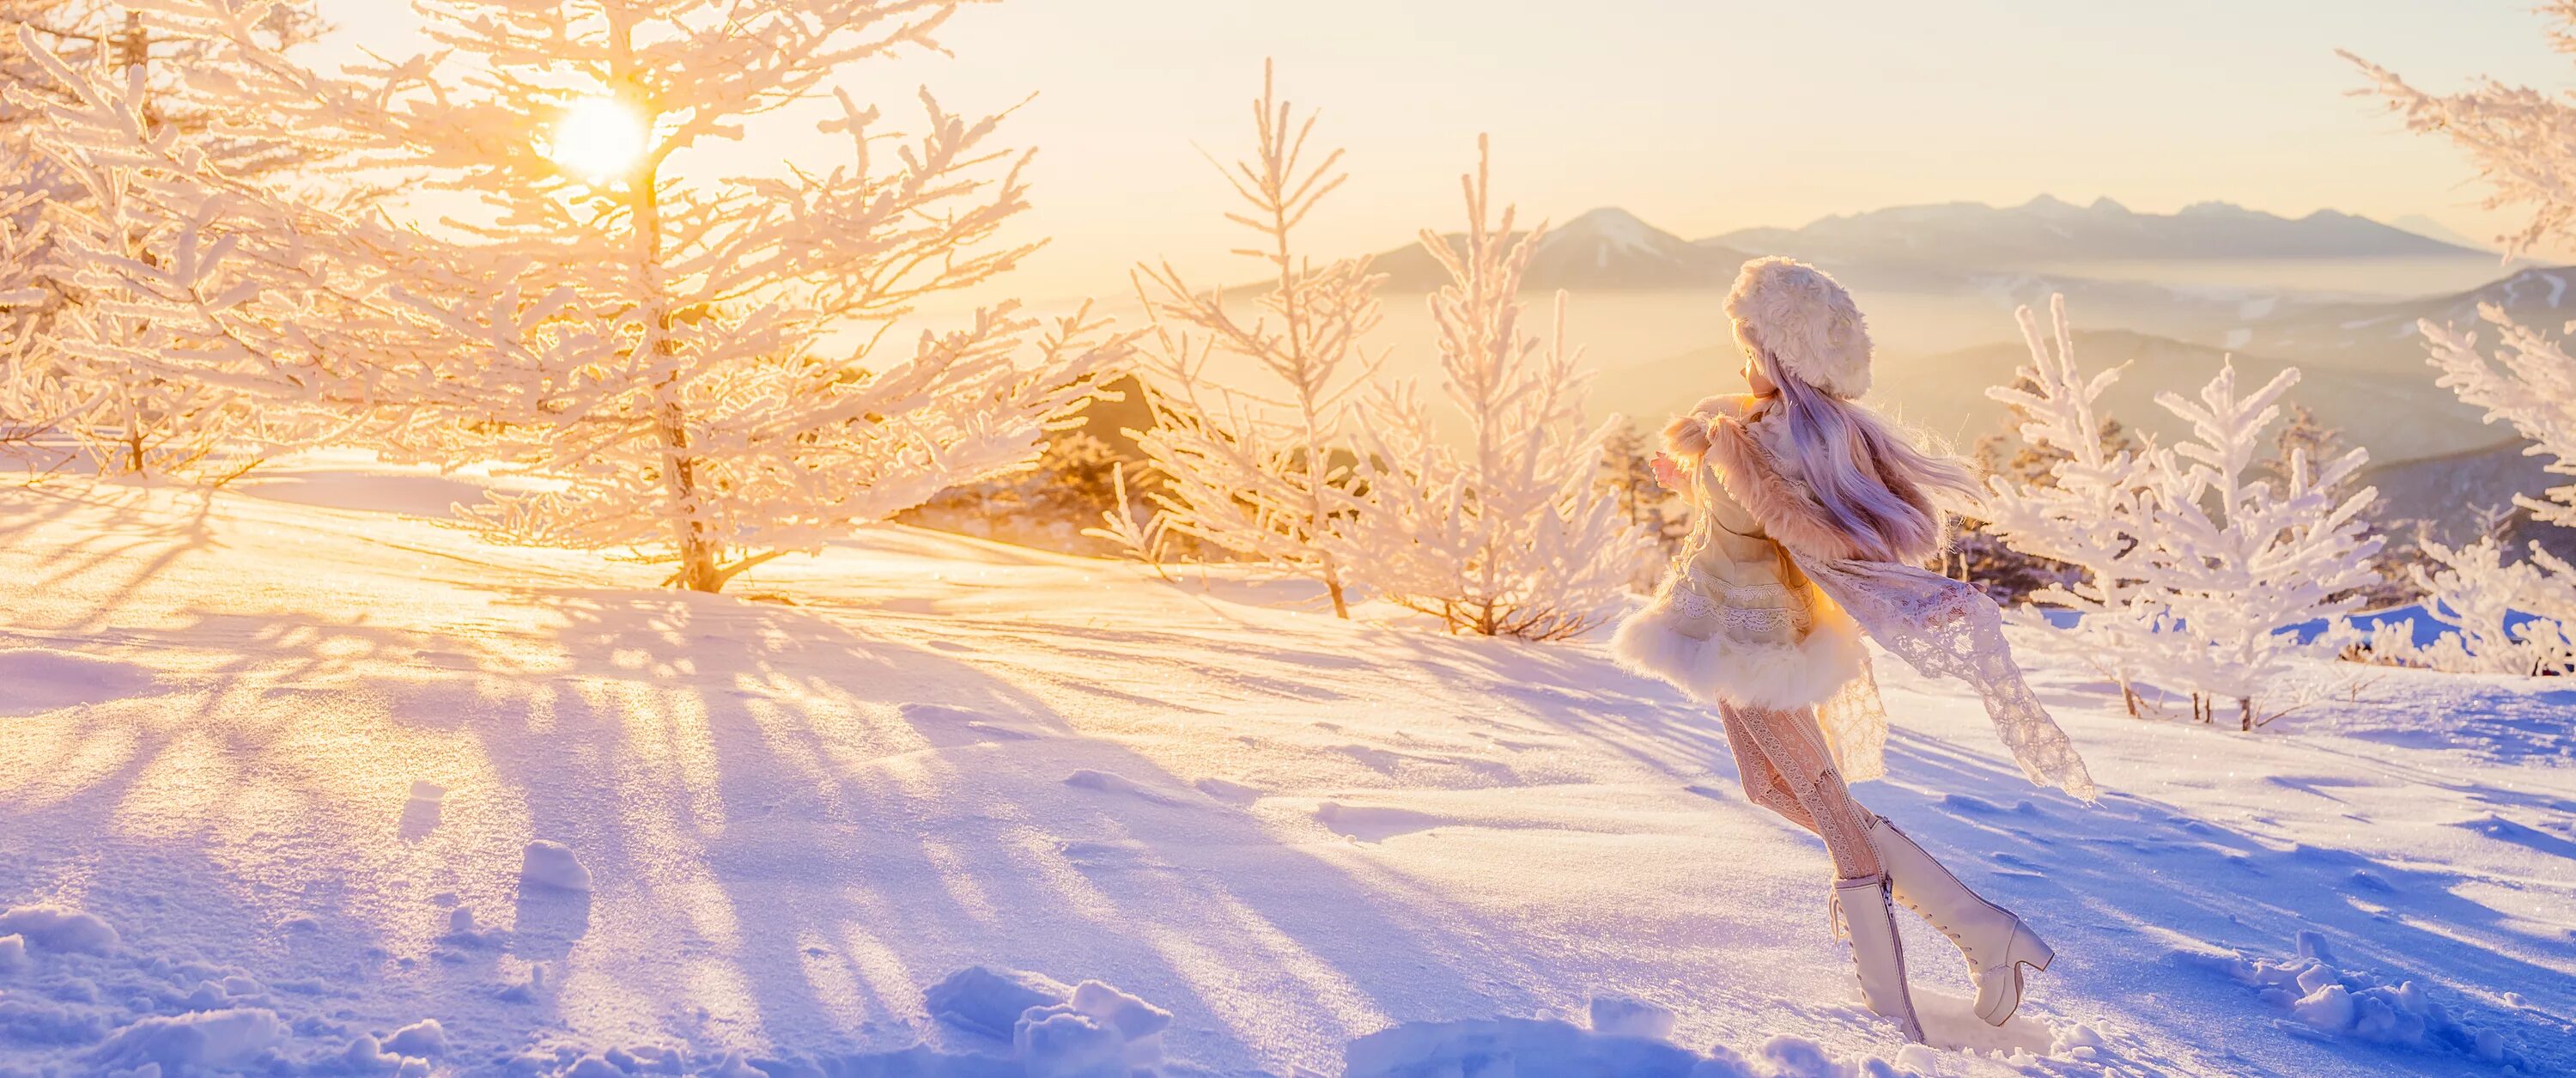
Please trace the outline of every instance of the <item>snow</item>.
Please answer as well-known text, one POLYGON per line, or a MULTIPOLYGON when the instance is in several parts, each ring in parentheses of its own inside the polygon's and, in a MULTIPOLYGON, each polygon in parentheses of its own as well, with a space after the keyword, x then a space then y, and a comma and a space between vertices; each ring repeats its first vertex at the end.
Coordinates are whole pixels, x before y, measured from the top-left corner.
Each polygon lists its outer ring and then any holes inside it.
POLYGON ((2323 1034, 2424 1051, 2464 1055, 2483 1062, 2528 1068, 2531 1064, 2495 1030, 2464 1027, 2433 994, 2410 979, 2391 984, 2369 972, 2340 970, 2326 941, 2314 932, 2299 933, 2296 957, 2288 960, 2223 958, 2217 964, 2256 990, 2261 1001, 2289 1012, 2295 1021, 2323 1034))
POLYGON ((1619 672, 1594 646, 1453 638, 1364 603, 1349 624, 1318 611, 1314 587, 1191 570, 1167 586, 1142 569, 895 527, 755 570, 746 591, 792 596, 797 606, 657 591, 658 567, 567 551, 500 548, 408 511, 317 507, 253 494, 68 479, 0 489, 0 654, 50 674, 37 698, 0 679, 0 1075, 88 1076, 151 1065, 177 1073, 1019 1076, 1107 1071, 1156 1054, 1162 1075, 1405 1074, 1508 1055, 1519 1073, 2081 1075, 2550 1074, 2576 1069, 2576 770, 2568 767, 2570 692, 2556 681, 2313 665, 2300 675, 2370 678, 2255 735, 2130 717, 2088 672, 2034 660, 2032 682, 2083 749, 2106 796, 2092 809, 2022 781, 1974 701, 1885 663, 1891 777, 1855 788, 1984 892, 2027 916, 2059 954, 2007 1028, 1984 1027, 1948 941, 1908 920, 1918 1000, 1935 1044, 1908 1048, 1863 1008, 1823 913, 1827 864, 1815 839, 1742 801, 1721 731, 1671 691, 1619 672), (522 881, 532 841, 559 844, 590 876, 586 893, 522 881))
POLYGON ((120 1029, 88 1056, 92 1065, 112 1069, 157 1065, 167 1071, 244 1069, 287 1042, 290 1034, 277 1014, 265 1009, 241 1008, 193 1011, 182 1015, 146 1018, 120 1029))
POLYGON ((10 908, 0 914, 0 934, 19 938, 24 946, 53 951, 103 953, 116 946, 119 941, 118 933, 100 918, 80 910, 48 905, 30 905, 10 908))
MULTIPOLYGON (((561 844, 543 840, 533 840, 524 847, 521 874, 523 884, 565 891, 586 892, 592 890, 592 878, 570 849, 561 844)), ((417 804, 420 800, 416 795, 411 802, 417 804)))

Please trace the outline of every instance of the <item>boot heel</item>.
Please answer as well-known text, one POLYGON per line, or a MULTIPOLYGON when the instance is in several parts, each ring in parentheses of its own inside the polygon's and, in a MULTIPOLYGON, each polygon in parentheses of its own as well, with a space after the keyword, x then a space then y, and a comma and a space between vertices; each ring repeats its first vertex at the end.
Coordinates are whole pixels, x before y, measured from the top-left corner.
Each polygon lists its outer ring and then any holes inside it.
POLYGON ((2044 972, 2054 959, 2053 949, 2023 924, 2016 923, 2012 941, 2008 949, 2009 960, 2028 964, 2044 972))

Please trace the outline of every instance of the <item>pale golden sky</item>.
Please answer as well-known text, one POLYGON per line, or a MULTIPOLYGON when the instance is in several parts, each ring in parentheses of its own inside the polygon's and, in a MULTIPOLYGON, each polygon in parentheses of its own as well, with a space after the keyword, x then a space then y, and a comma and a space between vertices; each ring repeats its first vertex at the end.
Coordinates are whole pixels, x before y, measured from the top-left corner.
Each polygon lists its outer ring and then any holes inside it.
MULTIPOLYGON (((2217 198, 2296 216, 2326 206, 2386 219, 2421 213, 2481 239, 2497 230, 2449 147, 2403 133, 2375 103, 2347 96, 2361 81, 2331 50, 2346 47, 2443 90, 2481 73, 2552 89, 2576 85, 2576 67, 2545 49, 2537 16, 2518 0, 2171 0, 2157 4, 1960 0, 1792 5, 1714 0, 1605 0, 1543 4, 1482 0, 1015 0, 962 12, 945 37, 956 57, 922 56, 858 75, 851 84, 905 118, 913 84, 927 84, 953 108, 991 108, 1040 94, 1006 129, 1014 144, 1040 147, 1030 230, 1055 237, 1022 286, 1033 297, 1121 291, 1127 264, 1168 254, 1188 268, 1223 264, 1227 190, 1194 146, 1231 158, 1250 142, 1248 106, 1264 57, 1276 57, 1288 96, 1325 111, 1321 137, 1346 147, 1352 180, 1313 224, 1313 249, 1324 255, 1393 246, 1422 225, 1454 226, 1457 174, 1471 164, 1477 132, 1495 136, 1498 187, 1530 213, 1563 220, 1594 206, 1618 205, 1686 238, 1898 204, 1954 200, 2018 203, 2044 191, 2080 203, 2105 194, 2143 211, 2217 198)), ((332 0, 348 44, 409 51, 410 16, 386 0, 332 0)), ((834 143, 794 125, 757 132, 741 154, 747 163, 828 150, 834 143)))

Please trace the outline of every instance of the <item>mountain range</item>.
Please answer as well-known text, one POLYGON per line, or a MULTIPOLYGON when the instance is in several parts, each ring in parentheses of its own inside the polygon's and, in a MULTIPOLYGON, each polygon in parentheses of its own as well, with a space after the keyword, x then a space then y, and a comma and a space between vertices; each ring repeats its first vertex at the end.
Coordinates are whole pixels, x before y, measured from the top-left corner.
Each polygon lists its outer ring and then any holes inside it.
MULTIPOLYGON (((2494 260, 2494 255, 2330 208, 2292 219, 2223 202, 2200 202, 2172 214, 2138 213, 2104 197, 2082 207, 2045 195, 2015 207, 1954 203, 1907 206, 1824 218, 1798 228, 1750 228, 1692 241, 1655 227, 1622 208, 1596 208, 1550 229, 1541 239, 1525 280, 1534 289, 1602 290, 1696 289, 1725 284, 1749 256, 1777 254, 1800 258, 1840 272, 1986 274, 2116 262, 2436 258, 2494 260)), ((1416 244, 1381 253, 1374 261, 1392 292, 1428 292, 1446 282, 1437 262, 1416 244)))
POLYGON ((1822 219, 1796 229, 1758 228, 1727 233, 1704 241, 1719 247, 1779 253, 1811 261, 1912 261, 1948 267, 2017 268, 2046 262, 2415 257, 2490 257, 2485 253, 2328 208, 2294 219, 2222 202, 2198 202, 2172 214, 2138 213, 2106 197, 2081 207, 2045 194, 2016 207, 1955 203, 1899 207, 1822 219))

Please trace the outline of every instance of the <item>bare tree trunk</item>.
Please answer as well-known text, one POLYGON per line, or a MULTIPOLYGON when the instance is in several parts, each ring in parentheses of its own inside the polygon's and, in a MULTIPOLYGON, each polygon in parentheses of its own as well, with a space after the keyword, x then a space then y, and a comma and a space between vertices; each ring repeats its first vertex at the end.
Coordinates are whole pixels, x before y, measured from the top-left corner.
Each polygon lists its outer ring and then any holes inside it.
MULTIPOLYGON (((671 523, 679 565, 670 582, 693 591, 712 593, 720 591, 728 577, 719 570, 720 544, 710 539, 698 514, 699 489, 685 408, 679 396, 679 374, 675 371, 664 376, 654 387, 656 434, 661 444, 662 479, 671 503, 671 523)), ((647 335, 638 348, 658 358, 672 355, 673 313, 668 297, 662 294, 655 269, 662 258, 658 197, 658 161, 648 161, 629 179, 637 278, 648 292, 640 307, 647 335)), ((616 27, 618 60, 631 61, 624 26, 616 27)))
POLYGON ((2241 731, 2252 732, 2256 727, 2251 697, 2238 699, 2240 713, 2241 731))

